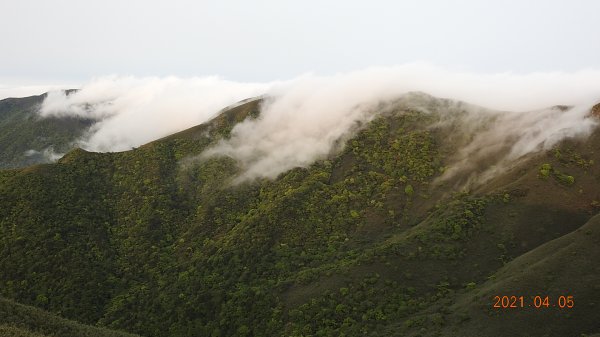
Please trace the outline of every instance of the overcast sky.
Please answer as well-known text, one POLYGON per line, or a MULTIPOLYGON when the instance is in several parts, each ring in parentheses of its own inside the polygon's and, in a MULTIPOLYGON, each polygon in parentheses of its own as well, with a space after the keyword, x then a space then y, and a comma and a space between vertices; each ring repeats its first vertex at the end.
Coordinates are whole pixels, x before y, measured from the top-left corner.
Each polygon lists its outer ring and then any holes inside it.
POLYGON ((40 90, 49 84, 76 85, 95 77, 113 74, 141 76, 173 76, 186 77, 216 75, 234 81, 267 81, 288 79, 307 72, 330 74, 379 65, 394 65, 418 61, 424 61, 452 69, 487 73, 506 72, 573 71, 591 68, 600 69, 600 27, 598 23, 600 1, 588 0, 451 1, 443 0, 386 1, 310 0, 218 1, 152 0, 138 1, 108 0, 96 1, 74 0, 1 0, 0 5, 0 30, 2 41, 0 56, 0 95, 25 85, 38 85, 31 90, 40 90))

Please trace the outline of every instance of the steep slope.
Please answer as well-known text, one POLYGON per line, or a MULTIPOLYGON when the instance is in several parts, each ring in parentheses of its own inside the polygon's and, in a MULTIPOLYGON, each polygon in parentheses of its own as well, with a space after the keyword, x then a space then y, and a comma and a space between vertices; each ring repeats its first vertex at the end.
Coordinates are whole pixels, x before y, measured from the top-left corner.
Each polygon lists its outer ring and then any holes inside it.
MULTIPOLYGON (((486 313, 493 310, 493 297, 519 288, 503 281, 523 271, 523 262, 538 259, 546 244, 555 240, 590 246, 575 232, 598 212, 600 170, 594 163, 600 162, 600 131, 585 140, 566 140, 548 152, 530 155, 482 185, 460 185, 464 177, 439 180, 469 135, 457 133, 457 123, 438 123, 447 116, 447 101, 423 96, 430 113, 400 103, 392 104, 370 122, 356 127, 355 133, 342 150, 306 168, 297 168, 281 174, 277 179, 231 184, 241 169, 232 157, 200 157, 203 150, 229 136, 234 125, 248 118, 259 118, 261 100, 255 100, 226 111, 207 123, 126 152, 105 154, 74 150, 55 164, 0 172, 0 295, 52 311, 70 319, 131 331, 146 336, 270 336, 393 335, 400 332, 416 335, 468 335, 488 323, 488 336, 504 336, 506 331, 486 313)), ((590 294, 585 282, 553 283, 554 278, 521 278, 523 295, 543 294, 551 288, 577 296, 577 311, 572 311, 568 325, 555 331, 581 333, 598 332, 595 307, 587 306, 580 294, 590 294)), ((537 317, 538 323, 517 325, 525 335, 540 335, 541 323, 551 328, 558 322, 553 315, 568 312, 556 310, 537 317)), ((594 281, 598 271, 572 269, 569 278, 594 281)), ((563 267, 563 257, 543 259, 546 270, 563 267)), ((514 320, 528 320, 527 310, 513 310, 514 320)))
POLYGON ((583 332, 600 332, 598 316, 600 301, 600 268, 595 260, 600 254, 600 216, 597 215, 575 231, 544 244, 506 264, 488 281, 469 293, 459 295, 451 310, 453 318, 468 317, 471 323, 458 323, 448 335, 491 335, 498 331, 503 331, 508 335, 548 335, 575 336, 583 332), (525 296, 525 308, 511 309, 491 309, 488 302, 497 295, 516 294, 525 296), (559 305, 570 305, 567 301, 559 302, 560 296, 573 296, 573 308, 560 309, 559 305), (540 308, 536 308, 533 296, 549 297, 548 307, 539 300, 540 308), (549 318, 554 323, 548 324, 549 318))
POLYGON ((6 299, 0 298, 0 336, 5 337, 44 337, 49 336, 72 337, 134 337, 135 335, 110 330, 96 327, 88 326, 61 318, 39 309, 22 305, 6 299))
POLYGON ((59 154, 65 153, 73 148, 73 142, 77 139, 93 124, 93 120, 70 117, 58 117, 40 118, 37 112, 46 95, 42 95, 23 98, 9 98, 0 100, 0 169, 22 167, 34 164, 50 162, 59 154))

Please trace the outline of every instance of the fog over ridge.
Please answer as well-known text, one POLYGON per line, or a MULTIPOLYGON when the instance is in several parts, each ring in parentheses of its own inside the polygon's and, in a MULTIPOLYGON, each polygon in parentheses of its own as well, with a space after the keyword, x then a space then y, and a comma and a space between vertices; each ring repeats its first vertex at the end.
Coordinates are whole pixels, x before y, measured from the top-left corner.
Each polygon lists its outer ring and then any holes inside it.
POLYGON ((225 106, 250 97, 259 95, 268 90, 271 84, 253 83, 240 83, 224 80, 217 77, 191 78, 185 79, 173 77, 159 78, 143 78, 110 76, 95 79, 85 85, 78 91, 67 94, 62 91, 50 92, 40 108, 40 116, 76 116, 99 120, 79 142, 87 150, 106 152, 128 150, 159 138, 204 122, 225 106))
MULTIPOLYGON (((59 92, 49 94, 40 110, 41 116, 68 115, 91 117, 99 120, 82 142, 86 149, 98 151, 114 151, 125 150, 206 121, 222 108, 245 98, 261 95, 267 95, 259 119, 244 121, 233 128, 231 138, 208 150, 203 156, 228 155, 239 161, 244 173, 239 177, 240 181, 262 177, 272 178, 293 167, 303 167, 328 155, 339 140, 348 137, 356 124, 366 122, 375 116, 377 104, 398 99, 407 93, 417 91, 440 97, 466 102, 489 109, 472 109, 474 117, 489 112, 497 122, 492 128, 485 130, 461 151, 462 161, 467 161, 476 152, 494 151, 494 146, 511 139, 510 148, 502 153, 502 160, 510 161, 532 152, 549 147, 564 138, 586 135, 597 123, 586 116, 589 108, 600 100, 600 70, 587 70, 570 73, 560 72, 521 74, 480 74, 452 71, 426 64, 408 64, 391 67, 376 67, 328 76, 308 74, 286 81, 266 83, 240 83, 213 77, 184 79, 171 77, 158 78, 109 77, 96 79, 70 95, 59 92), (567 111, 549 108, 561 104, 575 107, 567 111)), ((472 118, 481 121, 487 118, 472 118)))

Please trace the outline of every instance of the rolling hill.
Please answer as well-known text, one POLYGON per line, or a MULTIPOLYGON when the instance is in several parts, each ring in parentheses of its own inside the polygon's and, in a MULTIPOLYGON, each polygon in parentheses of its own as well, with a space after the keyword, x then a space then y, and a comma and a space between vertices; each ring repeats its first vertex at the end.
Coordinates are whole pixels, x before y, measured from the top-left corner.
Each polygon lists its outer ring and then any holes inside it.
MULTIPOLYGON (((599 256, 600 164, 600 128, 584 139, 566 139, 551 149, 530 154, 480 184, 467 184, 471 175, 486 169, 485 162, 445 179, 456 155, 473 135, 462 131, 464 113, 450 101, 421 95, 429 111, 414 109, 400 101, 391 103, 371 121, 358 126, 342 149, 305 168, 294 168, 272 179, 232 183, 242 169, 234 158, 221 156, 203 157, 203 151, 230 136, 233 126, 247 119, 260 118, 261 99, 252 100, 228 110, 208 122, 126 152, 97 154, 75 148, 56 163, 0 171, 0 296, 80 322, 150 336, 580 336, 600 333, 600 270, 594 260, 599 256), (524 297, 515 308, 494 308, 495 296, 524 297), (451 116, 453 123, 440 123, 451 116)), ((3 328, 36 330, 24 326, 3 328)))

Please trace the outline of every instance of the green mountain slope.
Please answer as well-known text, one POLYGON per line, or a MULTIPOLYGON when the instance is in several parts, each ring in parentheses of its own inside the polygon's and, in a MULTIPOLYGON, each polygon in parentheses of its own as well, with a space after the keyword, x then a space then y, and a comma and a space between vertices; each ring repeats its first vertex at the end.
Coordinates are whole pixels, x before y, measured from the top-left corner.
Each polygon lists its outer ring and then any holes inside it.
POLYGON ((498 331, 504 331, 506 335, 522 335, 526 333, 541 335, 572 336, 579 332, 589 332, 598 331, 599 325, 597 312, 600 301, 600 268, 595 260, 600 254, 600 216, 597 215, 577 230, 547 243, 534 250, 524 254, 508 263, 495 274, 493 279, 483 284, 474 291, 459 295, 451 310, 454 319, 458 318, 456 326, 446 328, 456 335, 492 335, 498 331), (521 294, 527 296, 550 296, 548 308, 540 300, 540 308, 536 308, 533 300, 526 299, 533 307, 528 306, 524 309, 490 310, 481 299, 492 298, 499 294, 521 294), (568 296, 573 296, 573 308, 560 310, 555 307, 561 305, 568 305, 568 296), (468 317, 471 322, 465 324, 460 322, 460 317, 468 317), (558 302, 561 296, 567 297, 563 302, 558 302))
POLYGON ((58 117, 40 118, 37 112, 46 95, 42 95, 23 98, 9 98, 0 100, 0 169, 22 167, 34 164, 50 162, 53 156, 67 152, 73 148, 73 143, 93 124, 92 120, 69 117, 58 117))
POLYGON ((109 330, 102 328, 88 326, 61 318, 39 309, 33 307, 22 305, 6 299, 0 298, 0 336, 5 337, 43 337, 47 336, 74 337, 134 337, 135 335, 109 330))
MULTIPOLYGON (((564 141, 553 150, 532 156, 483 185, 470 191, 454 190, 454 180, 441 184, 436 181, 460 146, 461 137, 450 137, 454 130, 435 124, 442 115, 424 113, 399 104, 359 128, 342 152, 305 168, 297 168, 281 174, 275 181, 260 180, 233 186, 230 181, 241 171, 236 161, 228 157, 198 158, 198 153, 227 136, 236 123, 259 115, 260 100, 254 100, 225 112, 209 122, 127 152, 104 154, 75 150, 56 163, 0 172, 0 295, 53 312, 67 318, 151 336, 312 336, 469 335, 506 336, 506 324, 511 324, 512 335, 572 335, 599 332, 594 284, 600 272, 584 261, 585 254, 598 255, 592 243, 597 220, 590 220, 598 211, 600 169, 594 163, 600 162, 600 132, 596 131, 589 139, 564 141), (527 324, 533 312, 523 309, 493 309, 493 295, 575 295, 576 310, 554 309, 535 311, 534 324, 527 324), (562 247, 576 247, 572 260, 580 263, 564 266, 571 251, 562 247), (569 274, 557 275, 557 270, 568 270, 569 274)), ((444 100, 430 99, 444 113, 444 100)))

